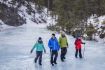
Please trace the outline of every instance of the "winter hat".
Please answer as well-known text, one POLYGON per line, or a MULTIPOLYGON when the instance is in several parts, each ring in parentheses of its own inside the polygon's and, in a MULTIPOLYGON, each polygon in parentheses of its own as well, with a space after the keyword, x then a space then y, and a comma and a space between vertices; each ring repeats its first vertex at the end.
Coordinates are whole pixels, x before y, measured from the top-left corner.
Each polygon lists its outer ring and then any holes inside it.
POLYGON ((42 40, 42 38, 40 36, 38 40, 42 40))
POLYGON ((55 36, 54 32, 52 35, 55 36))
POLYGON ((64 37, 65 37, 65 33, 63 32, 61 32, 61 36, 64 37))
POLYGON ((40 36, 38 39, 38 43, 43 43, 42 38, 40 36))
POLYGON ((80 37, 77 37, 77 39, 81 39, 81 35, 80 37))

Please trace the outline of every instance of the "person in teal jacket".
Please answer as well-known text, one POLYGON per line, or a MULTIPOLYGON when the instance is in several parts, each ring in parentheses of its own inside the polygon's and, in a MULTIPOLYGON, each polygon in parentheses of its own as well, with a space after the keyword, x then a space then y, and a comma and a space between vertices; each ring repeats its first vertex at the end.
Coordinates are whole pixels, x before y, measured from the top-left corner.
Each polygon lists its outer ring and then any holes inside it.
POLYGON ((45 50, 43 42, 41 37, 40 36, 37 42, 36 42, 31 51, 31 54, 36 47, 36 52, 35 63, 37 63, 38 58, 39 60, 39 65, 42 65, 42 56, 43 50, 46 54, 46 50, 45 50))

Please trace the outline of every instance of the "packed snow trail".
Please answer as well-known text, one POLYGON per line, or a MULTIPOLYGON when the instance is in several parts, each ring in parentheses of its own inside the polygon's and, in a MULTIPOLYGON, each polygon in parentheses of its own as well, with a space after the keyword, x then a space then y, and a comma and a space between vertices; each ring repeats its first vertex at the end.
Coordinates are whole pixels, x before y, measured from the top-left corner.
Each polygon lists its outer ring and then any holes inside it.
MULTIPOLYGON (((75 39, 73 37, 69 36, 67 36, 67 37, 69 41, 69 46, 67 55, 66 60, 65 62, 61 62, 60 59, 60 57, 58 57, 57 65, 53 66, 50 65, 50 54, 49 49, 47 45, 47 43, 53 32, 49 31, 45 28, 36 27, 32 26, 26 27, 28 26, 25 26, 21 27, 13 28, 3 31, 4 32, 0 32, 0 70, 104 70, 105 68, 105 49, 104 44, 90 41, 85 41, 86 43, 87 44, 82 46, 85 46, 85 55, 84 59, 75 59, 74 54, 75 53, 74 42, 75 39), (47 53, 45 54, 43 54, 43 59, 42 66, 38 66, 40 65, 34 63, 35 53, 35 52, 32 54, 30 54, 30 51, 33 46, 40 35, 42 37, 44 42, 47 53)), ((58 35, 60 34, 56 33, 57 38, 60 36, 58 35)), ((60 50, 59 53, 60 55, 60 50)))

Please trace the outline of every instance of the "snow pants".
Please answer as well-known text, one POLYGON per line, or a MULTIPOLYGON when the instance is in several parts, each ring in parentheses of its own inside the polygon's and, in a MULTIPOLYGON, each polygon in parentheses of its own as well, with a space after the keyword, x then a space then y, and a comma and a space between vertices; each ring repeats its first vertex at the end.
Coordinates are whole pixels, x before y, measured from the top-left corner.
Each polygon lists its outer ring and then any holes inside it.
POLYGON ((51 61, 50 59, 51 64, 56 63, 58 55, 58 51, 54 50, 52 50, 51 53, 51 61))
POLYGON ((43 63, 42 62, 42 51, 36 51, 36 55, 35 62, 36 63, 39 58, 39 64, 43 63))
POLYGON ((61 48, 61 55, 60 56, 62 61, 64 61, 66 53, 67 53, 67 47, 63 47, 65 48, 61 48))
POLYGON ((75 56, 77 59, 78 53, 79 51, 79 57, 82 58, 81 47, 80 49, 76 49, 75 56))

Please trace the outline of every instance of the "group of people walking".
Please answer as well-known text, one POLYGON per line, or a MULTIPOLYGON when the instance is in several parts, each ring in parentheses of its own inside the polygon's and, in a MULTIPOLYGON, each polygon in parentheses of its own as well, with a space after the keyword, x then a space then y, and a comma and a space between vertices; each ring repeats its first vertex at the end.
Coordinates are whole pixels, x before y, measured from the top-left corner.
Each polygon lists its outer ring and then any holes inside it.
MULTIPOLYGON (((53 33, 51 38, 50 38, 48 42, 48 46, 50 50, 51 55, 50 62, 53 67, 56 63, 57 65, 58 52, 61 48, 61 53, 60 58, 62 62, 64 62, 66 58, 67 49, 69 45, 68 44, 67 38, 65 34, 63 33, 61 33, 61 36, 60 36, 58 41, 57 39, 54 33, 53 33)), ((36 47, 36 56, 34 61, 35 61, 36 64, 38 59, 39 61, 39 65, 42 65, 42 58, 43 50, 46 54, 46 51, 41 37, 39 37, 38 41, 37 41, 31 51, 31 54, 36 47)), ((78 55, 78 51, 79 53, 79 57, 82 58, 81 48, 81 44, 86 44, 82 42, 79 36, 77 39, 76 37, 75 44, 74 42, 76 50, 75 55, 76 59, 78 55)))

